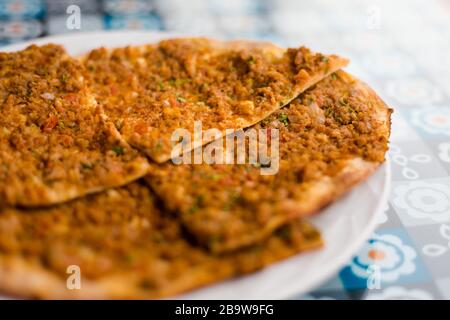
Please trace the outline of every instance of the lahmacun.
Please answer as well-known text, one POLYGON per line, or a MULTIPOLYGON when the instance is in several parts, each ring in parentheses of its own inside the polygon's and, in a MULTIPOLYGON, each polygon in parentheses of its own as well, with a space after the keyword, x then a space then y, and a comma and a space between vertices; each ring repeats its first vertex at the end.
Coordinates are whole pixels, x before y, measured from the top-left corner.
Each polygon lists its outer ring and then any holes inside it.
POLYGON ((157 207, 154 197, 145 185, 135 182, 124 187, 110 190, 46 209, 2 209, 0 216, 0 290, 15 296, 47 299, 78 298, 86 299, 125 298, 160 298, 173 295, 231 277, 255 271, 265 266, 300 252, 317 248, 323 244, 317 229, 305 222, 295 221, 279 229, 270 237, 256 246, 225 255, 215 256, 192 244, 187 240, 178 221, 157 207), (67 286, 67 271, 70 266, 77 266, 81 272, 80 279, 81 288, 71 291, 67 286))
MULTIPOLYGON (((322 79, 347 64, 347 60, 334 55, 326 55, 315 53, 304 47, 296 49, 284 49, 265 42, 243 41, 219 41, 202 38, 179 38, 166 40, 150 45, 110 49, 102 48, 94 50, 82 58, 87 70, 87 76, 98 101, 104 106, 106 114, 112 119, 127 142, 139 149, 157 162, 164 162, 171 158, 172 143, 171 138, 173 131, 178 128, 193 130, 195 121, 201 121, 203 129, 216 128, 224 135, 226 129, 239 129, 248 127, 265 118, 273 112, 287 104, 302 92, 322 79)), ((190 145, 194 148, 210 142, 211 138, 190 145)))
POLYGON ((190 233, 213 252, 225 252, 262 241, 276 228, 297 217, 310 215, 332 202, 370 175, 385 159, 390 131, 390 110, 368 86, 343 71, 338 71, 301 95, 287 106, 268 117, 253 128, 279 129, 279 172, 274 175, 261 175, 259 166, 248 164, 237 165, 219 164, 153 164, 146 180, 168 208, 178 213, 182 222, 190 233))
POLYGON ((82 65, 67 55, 62 47, 55 45, 31 46, 22 51, 11 53, 0 52, 0 205, 17 205, 28 206, 47 205, 61 202, 108 188, 125 184, 145 174, 148 167, 146 159, 128 145, 122 138, 112 123, 108 121, 87 87, 82 72, 82 65))
MULTIPOLYGON (((304 47, 285 49, 266 42, 250 41, 223 41, 201 38, 174 38, 147 45, 96 49, 81 57, 72 58, 58 45, 32 46, 15 53, 0 53, 0 291, 18 297, 48 299, 149 299, 175 296, 203 286, 255 271, 296 254, 322 247, 321 233, 305 219, 337 199, 372 174, 385 159, 390 132, 390 109, 367 85, 341 69, 349 62, 339 56, 316 53, 304 47), (240 164, 238 154, 232 153, 231 164, 184 162, 219 143, 230 130, 258 131, 258 148, 265 147, 271 162, 264 162, 258 152, 257 162, 240 164), (184 139, 173 139, 177 129, 186 129, 194 142, 185 149, 184 139), (198 137, 207 129, 217 129, 220 136, 198 137), (74 276, 80 286, 71 291, 70 275, 74 276), (177 158, 173 153, 178 143, 185 154, 177 158), (201 132, 196 131, 196 123, 201 123, 201 132)), ((255 156, 246 140, 244 161, 255 156)))

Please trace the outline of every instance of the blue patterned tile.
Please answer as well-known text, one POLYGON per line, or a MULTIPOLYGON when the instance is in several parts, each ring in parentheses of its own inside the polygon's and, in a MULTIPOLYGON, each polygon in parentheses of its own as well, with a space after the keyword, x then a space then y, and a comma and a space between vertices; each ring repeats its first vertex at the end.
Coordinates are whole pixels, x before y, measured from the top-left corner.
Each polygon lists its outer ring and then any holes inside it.
POLYGON ((0 3, 0 19, 8 19, 12 20, 25 19, 40 19, 44 16, 45 12, 45 6, 43 0, 2 0, 0 3))
POLYGON ((429 273, 420 258, 409 237, 405 231, 401 229, 386 229, 380 230, 369 239, 357 255, 353 258, 349 264, 340 271, 339 276, 345 288, 349 290, 353 290, 369 288, 382 288, 385 286, 397 284, 422 282, 427 281, 431 278, 429 273))
POLYGON ((450 178, 444 178, 440 179, 422 179, 417 181, 403 182, 393 182, 390 201, 403 224, 407 227, 430 224, 443 223, 450 221, 450 178))
POLYGON ((44 31, 44 26, 40 20, 33 19, 31 20, 0 20, 0 41, 4 42, 13 43, 30 39, 37 37, 42 35, 44 31))
POLYGON ((410 109, 405 112, 407 120, 413 128, 414 127, 419 134, 425 141, 437 139, 448 139, 450 136, 450 104, 446 105, 434 104, 431 102, 424 104, 420 107, 410 109))
POLYGON ((411 77, 407 76, 396 79, 390 79, 385 82, 385 90, 386 94, 396 101, 399 104, 403 107, 413 108, 414 107, 426 107, 434 104, 438 104, 444 102, 444 94, 434 82, 426 78, 422 76, 411 77))
MULTIPOLYGON (((393 189, 389 204, 380 219, 377 234, 350 264, 344 268, 334 277, 308 295, 294 298, 322 299, 409 298, 450 298, 450 279, 446 272, 450 267, 448 263, 448 240, 441 236, 441 225, 450 223, 444 220, 450 196, 447 192, 450 187, 450 111, 450 61, 446 55, 450 48, 449 10, 443 10, 442 2, 400 0, 367 4, 360 1, 347 1, 331 6, 328 0, 307 0, 294 2, 287 0, 204 1, 160 0, 46 0, 47 10, 41 0, 0 0, 0 46, 44 35, 68 32, 65 25, 67 7, 72 4, 78 5, 82 12, 82 31, 101 29, 138 29, 179 31, 194 34, 228 38, 244 37, 264 39, 286 46, 298 46, 301 42, 318 51, 338 53, 351 59, 349 71, 370 84, 386 102, 395 109, 392 119, 391 150, 393 189), (367 268, 363 265, 374 260, 381 266, 380 274, 390 279, 380 282, 381 290, 367 290, 367 268), (369 28, 368 21, 379 6, 381 17, 379 28, 369 28), (412 269, 401 272, 400 262, 405 260, 412 249, 412 269), (384 265, 390 256, 392 267, 384 265), (435 194, 430 186, 439 185, 435 194), (416 19, 419 12, 423 19, 416 19), (381 242, 387 234, 386 243, 381 242)), ((373 276, 378 269, 371 270, 373 276)))
POLYGON ((100 13, 100 6, 101 0, 45 0, 46 8, 47 13, 51 16, 56 15, 66 14, 67 8, 72 5, 78 6, 83 14, 87 14, 100 13))
POLYGON ((158 30, 162 29, 162 22, 159 16, 152 14, 147 15, 137 16, 111 16, 107 15, 105 18, 105 25, 106 29, 117 30, 131 29, 132 30, 158 30))

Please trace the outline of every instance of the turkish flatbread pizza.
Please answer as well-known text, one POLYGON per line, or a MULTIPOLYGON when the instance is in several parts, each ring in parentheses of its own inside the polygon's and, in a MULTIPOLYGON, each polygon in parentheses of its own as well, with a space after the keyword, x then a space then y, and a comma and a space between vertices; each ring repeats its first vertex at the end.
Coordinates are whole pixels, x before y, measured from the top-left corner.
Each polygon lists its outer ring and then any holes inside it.
POLYGON ((154 197, 143 183, 135 182, 124 187, 113 189, 45 209, 2 209, 0 215, 0 290, 15 296, 39 298, 97 298, 159 298, 173 295, 234 276, 255 271, 269 264, 303 251, 320 247, 322 243, 319 233, 310 224, 298 220, 280 228, 266 240, 255 246, 222 255, 213 255, 188 241, 178 221, 158 208, 154 197))
POLYGON ((203 38, 174 38, 147 45, 96 49, 81 57, 72 58, 58 45, 31 46, 15 53, 0 52, 0 292, 16 297, 51 299, 79 299, 162 298, 174 296, 233 277, 250 273, 301 252, 320 248, 323 243, 320 233, 307 219, 369 177, 384 160, 388 148, 391 110, 366 84, 340 69, 349 62, 338 56, 314 52, 304 47, 285 49, 266 42, 252 41, 220 41, 203 38))
POLYGON ((31 46, 20 52, 8 53, 0 52, 0 207, 5 204, 28 206, 46 205, 65 201, 110 187, 123 185, 144 175, 148 167, 146 159, 124 141, 113 124, 108 121, 89 90, 83 76, 81 63, 67 55, 62 47, 55 45, 46 45, 41 47, 31 46))
MULTIPOLYGON (((161 41, 156 44, 141 46, 112 49, 103 48, 94 50, 82 58, 87 71, 87 77, 99 103, 103 105, 106 113, 115 123, 120 132, 128 143, 142 151, 158 163, 170 160, 173 142, 171 137, 175 129, 184 129, 194 133, 195 122, 201 123, 203 129, 216 128, 224 135, 226 129, 239 129, 248 127, 265 118, 273 112, 287 104, 302 92, 322 79, 347 64, 347 60, 334 55, 326 55, 315 53, 304 47, 296 49, 284 49, 268 43, 247 41, 218 41, 201 38, 180 38, 161 41)), ((216 139, 212 137, 201 140, 197 139, 189 145, 191 149, 216 139)))
POLYGON ((283 109, 277 111, 252 128, 267 130, 267 134, 276 128, 279 133, 279 167, 276 174, 261 175, 261 164, 184 164, 176 165, 170 162, 160 165, 154 163, 146 180, 168 208, 178 213, 184 226, 201 243, 215 252, 223 252, 254 244, 268 237, 274 229, 296 218, 313 214, 342 195, 371 174, 385 159, 390 131, 390 110, 368 86, 343 71, 339 71, 326 78, 300 96, 283 109))

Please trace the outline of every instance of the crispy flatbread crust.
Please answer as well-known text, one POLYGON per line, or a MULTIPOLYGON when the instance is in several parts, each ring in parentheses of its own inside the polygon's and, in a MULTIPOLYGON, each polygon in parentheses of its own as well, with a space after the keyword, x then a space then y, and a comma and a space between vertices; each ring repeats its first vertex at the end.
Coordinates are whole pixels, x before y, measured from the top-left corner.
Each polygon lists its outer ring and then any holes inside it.
MULTIPOLYGON (((195 121, 201 121, 203 129, 216 128, 224 135, 226 129, 239 129, 251 126, 288 103, 305 90, 333 72, 345 66, 349 61, 334 55, 325 56, 319 53, 314 53, 303 47, 296 49, 284 49, 265 42, 237 41, 218 41, 201 38, 180 38, 161 41, 156 44, 137 47, 129 47, 108 50, 104 48, 94 50, 82 58, 87 70, 87 75, 97 99, 105 108, 106 114, 112 119, 127 142, 139 149, 158 162, 165 162, 171 158, 172 144, 171 137, 176 129, 185 129, 193 133, 195 121)), ((192 141, 190 148, 198 147, 212 141, 215 137, 192 141)))
POLYGON ((280 229, 259 245, 225 255, 215 256, 188 241, 176 219, 158 209, 153 196, 145 185, 136 182, 124 187, 111 190, 46 209, 3 209, 0 214, 0 291, 14 296, 50 299, 77 298, 90 299, 119 298, 158 298, 170 296, 231 277, 252 272, 272 263, 303 251, 320 247, 322 243, 319 233, 307 222, 295 221, 280 229), (67 267, 77 265, 81 272, 81 290, 69 290, 66 285, 69 276, 66 272, 67 267))
POLYGON ((22 51, 13 53, 0 53, 0 206, 5 205, 37 206, 58 203, 111 187, 122 185, 137 179, 146 173, 148 166, 147 160, 128 145, 118 132, 113 123, 109 122, 87 87, 83 77, 81 64, 67 55, 62 47, 55 45, 31 46, 22 51))
POLYGON ((390 115, 392 110, 365 84, 343 71, 339 71, 307 91, 285 108, 276 112, 253 128, 278 129, 280 136, 280 167, 277 174, 263 177, 259 168, 249 164, 241 165, 196 165, 152 164, 151 172, 145 179, 163 201, 168 208, 178 213, 187 230, 196 237, 198 241, 214 252, 225 252, 256 243, 267 237, 274 229, 295 218, 313 214, 345 193, 372 174, 377 167, 384 161, 390 133, 390 115))

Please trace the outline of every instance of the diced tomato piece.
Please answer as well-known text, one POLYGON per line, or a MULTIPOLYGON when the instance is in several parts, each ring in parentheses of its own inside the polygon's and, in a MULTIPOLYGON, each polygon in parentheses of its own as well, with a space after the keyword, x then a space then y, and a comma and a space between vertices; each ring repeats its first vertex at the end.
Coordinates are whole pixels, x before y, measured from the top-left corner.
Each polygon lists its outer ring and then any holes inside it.
POLYGON ((178 107, 180 106, 180 102, 175 98, 174 97, 170 97, 169 100, 170 103, 172 107, 178 107))
POLYGON ((271 128, 266 128, 266 131, 267 143, 270 143, 271 141, 271 128))
POLYGON ((45 132, 48 132, 52 130, 56 126, 58 122, 58 118, 54 115, 50 115, 50 117, 45 120, 41 127, 41 130, 45 132))
POLYGON ((77 102, 78 98, 76 94, 71 93, 67 93, 69 94, 64 95, 64 99, 69 102, 77 102))
POLYGON ((148 132, 148 128, 147 124, 143 123, 145 122, 141 122, 137 124, 134 129, 136 130, 134 131, 141 135, 143 135, 148 132))
POLYGON ((118 93, 118 89, 116 85, 111 85, 109 86, 111 94, 114 95, 118 93))

